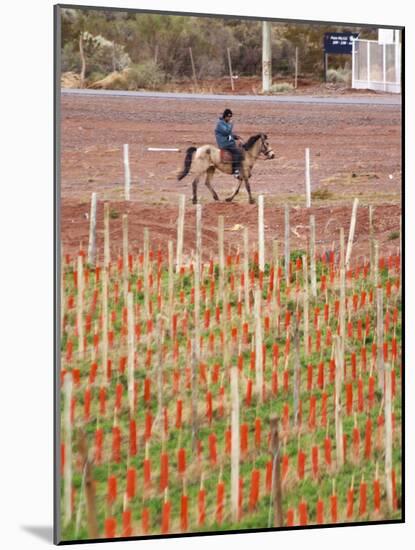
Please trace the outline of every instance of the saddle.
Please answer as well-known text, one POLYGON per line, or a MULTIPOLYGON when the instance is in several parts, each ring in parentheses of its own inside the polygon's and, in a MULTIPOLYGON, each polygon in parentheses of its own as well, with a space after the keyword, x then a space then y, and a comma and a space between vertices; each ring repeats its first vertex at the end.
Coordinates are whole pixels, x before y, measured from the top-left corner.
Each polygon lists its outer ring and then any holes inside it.
MULTIPOLYGON (((220 149, 220 158, 221 162, 226 163, 232 163, 233 159, 232 153, 228 150, 226 149, 220 149)), ((243 149, 240 147, 238 147, 241 153, 243 158, 243 149)))
POLYGON ((224 149, 220 149, 220 159, 222 163, 232 163, 233 159, 232 153, 228 150, 224 149))

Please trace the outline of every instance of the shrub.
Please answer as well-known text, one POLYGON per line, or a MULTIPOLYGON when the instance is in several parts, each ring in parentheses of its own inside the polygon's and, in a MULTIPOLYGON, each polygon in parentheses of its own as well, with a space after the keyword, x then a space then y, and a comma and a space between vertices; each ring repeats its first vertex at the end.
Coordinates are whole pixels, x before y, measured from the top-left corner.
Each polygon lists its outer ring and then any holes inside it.
POLYGON ((343 68, 345 69, 329 69, 327 72, 327 80, 328 82, 337 83, 346 83, 350 82, 351 78, 351 71, 347 69, 343 68))
POLYGON ((399 231, 392 231, 388 236, 388 240, 394 240, 399 238, 400 236, 400 235, 399 231))
POLYGON ((166 81, 166 76, 163 70, 153 61, 150 60, 139 64, 129 66, 128 75, 128 89, 133 90, 141 88, 155 89, 160 87, 166 81))
POLYGON ((333 197, 333 193, 326 188, 320 188, 311 193, 311 195, 312 199, 319 200, 325 200, 329 199, 333 197))
POLYGON ((293 91, 294 89, 293 85, 289 83, 285 82, 281 83, 277 83, 272 85, 270 89, 271 94, 278 93, 283 93, 293 91))

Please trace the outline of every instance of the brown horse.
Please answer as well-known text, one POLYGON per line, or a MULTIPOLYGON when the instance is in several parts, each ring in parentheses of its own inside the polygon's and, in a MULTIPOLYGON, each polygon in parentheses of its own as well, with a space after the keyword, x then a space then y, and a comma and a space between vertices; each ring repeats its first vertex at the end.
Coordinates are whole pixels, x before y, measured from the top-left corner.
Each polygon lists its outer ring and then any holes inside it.
MULTIPOLYGON (((214 200, 219 200, 219 197, 211 185, 211 181, 216 169, 228 174, 232 175, 232 159, 228 152, 225 153, 216 147, 209 145, 204 145, 200 147, 189 147, 186 152, 183 170, 178 174, 177 179, 180 180, 190 173, 195 175, 192 183, 193 191, 193 204, 197 204, 197 186, 201 177, 206 174, 205 184, 212 193, 214 200), (226 160, 225 155, 229 154, 229 160, 226 160)), ((266 159, 272 159, 276 156, 269 145, 267 135, 260 133, 249 138, 246 143, 242 146, 243 158, 241 162, 240 173, 237 184, 231 196, 228 197, 224 200, 231 202, 238 192, 243 180, 249 196, 249 203, 253 204, 255 201, 252 196, 249 182, 254 164, 262 153, 266 159)))

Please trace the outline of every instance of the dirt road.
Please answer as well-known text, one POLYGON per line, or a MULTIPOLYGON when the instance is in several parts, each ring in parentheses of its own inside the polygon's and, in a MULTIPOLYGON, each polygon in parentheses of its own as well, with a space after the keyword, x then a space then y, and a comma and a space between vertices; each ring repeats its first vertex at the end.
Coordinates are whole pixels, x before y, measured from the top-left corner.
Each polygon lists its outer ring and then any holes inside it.
MULTIPOLYGON (((235 131, 246 138, 261 131, 267 133, 277 156, 273 161, 257 161, 251 182, 254 195, 264 194, 266 234, 268 242, 283 235, 282 215, 284 203, 292 206, 292 247, 302 248, 306 242, 309 211, 304 208, 304 151, 307 146, 311 151, 311 177, 313 196, 313 212, 316 216, 319 245, 321 249, 329 248, 341 224, 348 231, 353 197, 359 198, 360 203, 356 233, 356 254, 367 255, 368 205, 375 205, 375 230, 385 252, 396 249, 401 207, 401 105, 299 103, 254 101, 244 99, 192 100, 102 95, 66 94, 62 95, 61 184, 61 224, 64 249, 73 252, 82 244, 87 245, 89 200, 93 191, 98 192, 100 216, 103 200, 110 200, 112 211, 112 242, 114 249, 120 248, 120 214, 130 211, 131 238, 139 249, 142 241, 142 229, 148 226, 155 243, 165 246, 168 238, 175 239, 178 196, 183 192, 188 198, 185 233, 185 246, 192 246, 194 216, 191 201, 191 179, 175 180, 188 146, 214 142, 213 130, 218 116, 229 103, 234 113, 235 131), (132 180, 131 203, 123 203, 123 164, 122 145, 129 143, 132 180), (148 152, 147 147, 178 147, 182 152, 148 152)), ((257 207, 248 205, 245 191, 239 193, 233 204, 215 203, 204 185, 199 185, 199 197, 203 210, 205 252, 216 252, 217 215, 225 215, 226 236, 228 245, 236 246, 242 239, 241 226, 248 223, 252 240, 257 236, 257 207)), ((221 199, 230 194, 236 180, 218 173, 213 183, 221 199)), ((102 220, 98 220, 98 235, 102 230, 102 220)))

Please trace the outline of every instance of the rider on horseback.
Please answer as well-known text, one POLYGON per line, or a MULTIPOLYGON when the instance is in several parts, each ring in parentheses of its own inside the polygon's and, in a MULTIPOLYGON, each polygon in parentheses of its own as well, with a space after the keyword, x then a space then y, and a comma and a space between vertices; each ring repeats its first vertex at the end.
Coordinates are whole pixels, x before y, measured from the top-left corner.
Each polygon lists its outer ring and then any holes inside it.
POLYGON ((233 133, 233 124, 231 123, 232 115, 232 111, 229 109, 225 109, 222 116, 218 120, 215 130, 215 135, 218 147, 221 149, 225 149, 231 152, 232 156, 232 173, 237 179, 239 176, 239 171, 242 158, 242 153, 235 140, 240 140, 240 137, 233 133))

